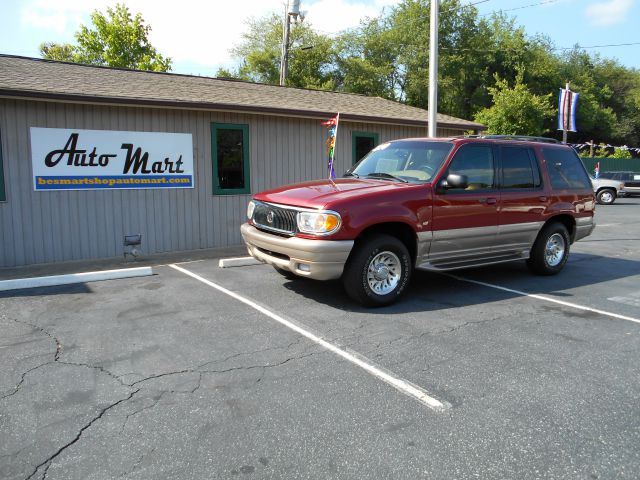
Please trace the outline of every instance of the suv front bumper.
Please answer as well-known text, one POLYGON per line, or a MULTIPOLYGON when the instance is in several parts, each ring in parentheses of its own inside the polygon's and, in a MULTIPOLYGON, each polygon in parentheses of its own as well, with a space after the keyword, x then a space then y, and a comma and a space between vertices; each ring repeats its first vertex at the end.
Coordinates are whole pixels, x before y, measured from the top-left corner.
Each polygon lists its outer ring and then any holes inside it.
POLYGON ((249 254, 257 260, 298 275, 319 280, 330 280, 340 278, 349 255, 355 242, 351 240, 341 240, 337 241, 313 239, 307 239, 295 237, 285 237, 264 232, 245 222, 241 227, 241 233, 246 244, 249 254))

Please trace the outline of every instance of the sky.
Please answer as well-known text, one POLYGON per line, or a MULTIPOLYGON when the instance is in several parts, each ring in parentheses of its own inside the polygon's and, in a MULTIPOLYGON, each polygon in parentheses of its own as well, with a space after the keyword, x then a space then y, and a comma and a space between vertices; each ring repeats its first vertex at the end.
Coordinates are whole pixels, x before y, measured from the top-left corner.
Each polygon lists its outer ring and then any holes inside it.
MULTIPOLYGON (((284 12, 284 0, 182 0, 178 2, 163 2, 156 0, 120 0, 134 13, 141 12, 146 24, 151 25, 150 42, 162 55, 172 57, 174 72, 207 76, 214 76, 219 67, 231 67, 235 64, 229 50, 239 43, 249 17, 259 18, 272 12, 284 12)), ((636 30, 640 24, 640 0, 463 0, 463 4, 474 3, 482 16, 501 10, 516 18, 516 22, 524 27, 528 35, 539 33, 546 35, 559 47, 613 45, 620 46, 589 48, 589 52, 598 52, 605 57, 618 59, 622 65, 640 69, 640 31, 636 30), (618 45, 625 43, 638 43, 630 46, 618 45)), ((74 43, 74 34, 81 24, 90 25, 90 13, 95 10, 105 12, 107 7, 116 5, 117 0, 0 0, 0 53, 34 57, 39 57, 39 45, 46 41, 74 43)), ((335 33, 344 29, 357 26, 362 19, 379 15, 382 10, 397 4, 400 0, 301 0, 301 10, 306 13, 305 20, 321 33, 335 33)))

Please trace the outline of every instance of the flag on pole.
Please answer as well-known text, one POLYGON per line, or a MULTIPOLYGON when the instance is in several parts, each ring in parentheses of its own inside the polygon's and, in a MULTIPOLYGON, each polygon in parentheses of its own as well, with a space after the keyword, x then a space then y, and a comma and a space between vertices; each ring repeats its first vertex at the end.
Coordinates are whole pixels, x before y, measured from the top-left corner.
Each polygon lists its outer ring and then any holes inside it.
POLYGON ((558 130, 560 130, 576 132, 576 109, 579 93, 573 92, 568 89, 560 88, 558 119, 558 130))
POLYGON ((599 178, 600 162, 598 162, 595 164, 594 171, 594 175, 597 180, 599 178))
POLYGON ((335 152, 335 147, 336 141, 339 122, 339 112, 335 117, 325 121, 320 124, 327 127, 327 137, 326 142, 328 158, 328 175, 331 180, 335 179, 336 177, 334 166, 335 152))

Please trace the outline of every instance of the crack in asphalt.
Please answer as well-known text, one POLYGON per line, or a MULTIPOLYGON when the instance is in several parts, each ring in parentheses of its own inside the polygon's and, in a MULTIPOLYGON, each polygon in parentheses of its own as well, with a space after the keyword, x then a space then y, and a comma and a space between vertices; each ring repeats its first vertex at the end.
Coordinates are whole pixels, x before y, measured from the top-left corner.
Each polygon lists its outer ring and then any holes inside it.
POLYGON ((73 362, 63 361, 58 361, 54 363, 65 365, 72 366, 84 367, 97 370, 111 377, 123 386, 128 386, 130 387, 134 385, 129 384, 122 381, 121 376, 119 376, 99 365, 94 365, 86 363, 73 362))
POLYGON ((249 352, 242 352, 219 359, 203 363, 195 368, 190 368, 148 376, 131 383, 123 382, 122 377, 99 365, 94 365, 87 363, 65 361, 59 360, 63 350, 63 344, 58 338, 46 329, 34 324, 12 318, 14 322, 28 326, 44 334, 55 343, 56 349, 52 360, 33 367, 21 374, 20 380, 13 391, 0 397, 1 400, 14 395, 20 390, 29 374, 34 371, 48 365, 62 365, 92 369, 104 374, 126 387, 137 388, 126 397, 119 400, 100 410, 100 412, 81 428, 73 439, 57 449, 54 453, 38 464, 25 480, 31 480, 42 470, 41 479, 46 479, 53 460, 81 439, 85 431, 104 416, 109 410, 130 400, 143 389, 142 384, 155 379, 169 376, 190 373, 198 375, 198 380, 193 388, 185 391, 175 390, 163 390, 151 405, 147 405, 127 415, 121 429, 122 433, 130 418, 157 405, 165 394, 173 394, 178 393, 193 394, 201 388, 203 374, 222 374, 234 371, 261 369, 262 371, 256 380, 254 384, 260 383, 267 369, 279 367, 292 361, 318 354, 324 352, 313 352, 302 355, 289 357, 278 363, 273 363, 241 366, 218 370, 202 368, 216 364, 223 364, 238 357, 279 350, 288 350, 302 342, 302 336, 284 346, 267 348, 249 352))
POLYGON ((0 400, 7 398, 16 394, 22 386, 28 374, 44 366, 54 363, 58 361, 63 349, 63 346, 59 339, 42 327, 32 323, 12 318, 12 320, 16 323, 28 326, 42 333, 54 341, 56 348, 54 355, 53 361, 49 361, 41 364, 28 370, 22 374, 20 379, 11 393, 5 394, 0 397, 0 400))
POLYGON ((152 454, 156 451, 156 447, 153 447, 152 449, 147 452, 142 454, 135 464, 132 466, 131 470, 127 471, 126 471, 118 478, 128 478, 129 475, 135 471, 141 466, 143 462, 146 457, 152 454))
POLYGON ((162 398, 169 391, 161 391, 159 395, 153 398, 153 402, 151 405, 147 405, 129 414, 127 414, 120 430, 120 434, 123 434, 127 424, 130 418, 146 410, 152 409, 159 403, 162 398))
POLYGON ((39 469, 44 466, 44 469, 42 479, 45 479, 52 461, 68 448, 80 440, 84 432, 105 415, 106 412, 119 405, 129 400, 142 389, 136 389, 127 396, 109 405, 101 410, 98 415, 92 418, 87 424, 82 427, 76 436, 72 440, 61 447, 52 455, 51 455, 45 460, 36 466, 34 470, 25 480, 30 480, 37 474, 39 469))
POLYGON ((28 326, 32 327, 35 330, 37 330, 44 334, 54 341, 56 345, 56 351, 54 355, 54 362, 58 360, 63 350, 63 346, 59 339, 52 334, 44 328, 32 323, 23 321, 16 319, 12 319, 14 322, 28 326))
MULTIPOLYGON (((217 375, 235 371, 248 371, 258 369, 262 370, 253 384, 256 385, 261 382, 267 369, 279 367, 293 361, 298 360, 322 353, 323 351, 311 352, 296 356, 291 356, 277 363, 273 363, 238 366, 225 369, 207 369, 206 367, 218 364, 223 364, 237 358, 277 350, 288 350, 300 343, 303 339, 299 338, 285 346, 273 347, 247 352, 238 353, 219 359, 206 362, 194 368, 190 368, 150 375, 130 383, 124 382, 121 377, 101 366, 84 363, 61 361, 60 356, 64 347, 59 339, 45 329, 31 323, 13 319, 17 323, 27 325, 51 338, 55 342, 56 348, 53 360, 34 367, 23 373, 20 380, 14 391, 0 398, 5 398, 16 394, 20 389, 29 373, 47 365, 58 364, 93 369, 110 377, 123 386, 137 388, 127 396, 100 410, 100 412, 81 428, 76 436, 35 467, 33 471, 25 480, 31 480, 42 469, 42 479, 46 478, 53 460, 81 439, 85 431, 104 416, 108 411, 130 400, 143 389, 143 384, 149 381, 165 377, 186 374, 197 374, 198 378, 195 386, 191 389, 186 391, 174 390, 161 390, 159 395, 155 397, 150 405, 146 405, 126 415, 121 429, 122 433, 130 419, 142 412, 153 408, 159 404, 165 394, 181 393, 192 394, 201 388, 203 375, 208 374, 217 375)), ((412 335, 408 337, 396 337, 389 341, 375 342, 378 347, 398 342, 404 338, 407 342, 424 337, 450 333, 471 325, 489 322, 505 317, 505 315, 483 320, 468 322, 439 332, 424 332, 419 335, 412 335)), ((365 327, 367 322, 361 321, 349 336, 365 327)))
POLYGON ((54 362, 49 361, 34 367, 22 373, 21 377, 19 381, 14 388, 12 392, 5 394, 0 397, 0 400, 2 400, 17 394, 20 389, 24 383, 27 375, 32 372, 47 365, 53 364, 54 362))

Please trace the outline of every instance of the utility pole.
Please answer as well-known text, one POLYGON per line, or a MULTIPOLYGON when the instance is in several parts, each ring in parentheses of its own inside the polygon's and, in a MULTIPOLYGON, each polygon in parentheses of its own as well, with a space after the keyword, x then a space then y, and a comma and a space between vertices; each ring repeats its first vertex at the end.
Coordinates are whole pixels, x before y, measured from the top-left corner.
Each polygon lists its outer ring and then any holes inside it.
POLYGON ((437 135, 437 117, 438 79, 438 50, 439 0, 431 0, 430 21, 430 46, 429 69, 428 121, 428 136, 434 139, 437 135))
POLYGON ((285 14, 283 24, 283 37, 281 58, 280 71, 280 76, 279 83, 281 87, 285 85, 288 72, 289 51, 290 43, 290 35, 291 17, 293 17, 295 21, 300 14, 300 0, 288 0, 285 10, 285 14))

